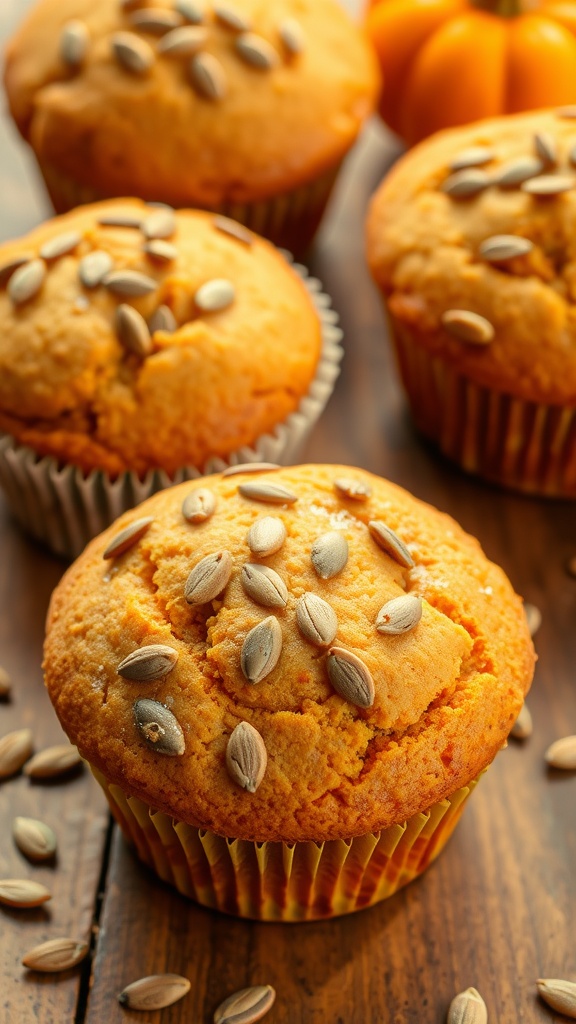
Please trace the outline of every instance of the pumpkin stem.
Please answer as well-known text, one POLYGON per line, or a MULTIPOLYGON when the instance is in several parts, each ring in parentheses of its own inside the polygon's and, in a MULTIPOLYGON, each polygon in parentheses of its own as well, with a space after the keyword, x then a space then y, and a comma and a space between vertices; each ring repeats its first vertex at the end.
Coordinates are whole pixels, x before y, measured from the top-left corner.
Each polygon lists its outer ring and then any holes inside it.
POLYGON ((488 11, 498 16, 507 18, 519 16, 534 8, 538 5, 532 0, 470 0, 473 7, 488 11))

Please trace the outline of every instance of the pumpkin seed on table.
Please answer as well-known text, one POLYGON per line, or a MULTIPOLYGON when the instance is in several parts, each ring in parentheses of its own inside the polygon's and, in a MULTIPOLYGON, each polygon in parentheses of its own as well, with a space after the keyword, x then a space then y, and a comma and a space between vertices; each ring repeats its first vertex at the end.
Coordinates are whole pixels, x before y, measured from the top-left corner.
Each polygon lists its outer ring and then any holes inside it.
POLYGON ((496 235, 488 238, 481 243, 479 247, 479 254, 485 261, 492 262, 504 261, 526 255, 533 249, 533 244, 529 239, 515 235, 496 235))
POLYGON ((160 1010, 172 1005, 186 995, 192 986, 187 978, 174 974, 162 974, 143 977, 125 987, 118 997, 119 1003, 128 1009, 137 1010, 160 1010))
POLYGON ((533 730, 532 716, 526 703, 524 703, 515 722, 512 727, 510 734, 513 738, 521 740, 529 738, 532 734, 533 730))
POLYGON ((379 633, 391 635, 400 635, 412 630, 420 622, 422 615, 422 599, 414 595, 404 594, 387 602, 378 612, 376 620, 376 628, 379 633))
POLYGON ((46 973, 56 973, 71 969, 79 964, 87 955, 89 948, 87 943, 67 938, 55 938, 47 941, 31 949, 22 959, 22 965, 31 970, 46 973))
POLYGON ((480 993, 475 988, 471 987, 455 996, 450 1005, 448 1013, 447 1024, 487 1024, 488 1018, 486 1005, 480 993))
POLYGON ((184 500, 182 507, 182 516, 189 522, 193 524, 197 524, 205 521, 212 516, 216 507, 216 499, 214 494, 210 489, 203 487, 199 487, 190 492, 184 500))
POLYGON ((487 173, 479 169, 465 169, 467 170, 458 171, 448 177, 441 185, 441 190, 452 198, 458 198, 465 199, 472 198, 482 192, 491 184, 491 180, 487 173))
POLYGON ((247 535, 247 543, 253 555, 260 557, 266 557, 279 551, 286 541, 287 533, 286 528, 282 520, 276 517, 264 516, 254 522, 247 535))
POLYGON ((250 630, 246 636, 241 650, 240 663, 242 673, 249 682, 255 684, 260 682, 273 671, 281 655, 283 639, 281 627, 277 619, 273 616, 269 616, 250 630))
POLYGON ((12 688, 11 679, 6 669, 0 666, 0 699, 6 699, 10 696, 12 688))
POLYGON ((371 520, 368 525, 370 534, 378 546, 403 567, 408 568, 413 568, 415 564, 413 559, 407 547, 397 534, 384 523, 378 520, 371 520))
POLYGON ((143 698, 135 702, 133 710, 136 725, 140 734, 148 746, 156 752, 168 756, 182 756, 185 752, 185 741, 182 728, 173 713, 161 703, 147 698, 143 698))
POLYGON ((329 531, 316 539, 311 550, 311 560, 314 568, 319 577, 324 580, 331 579, 343 570, 348 560, 348 542, 342 533, 338 531, 329 531))
POLYGON ((39 862, 51 859, 55 855, 57 842, 55 834, 51 828, 43 822, 35 819, 23 817, 16 817, 13 822, 12 831, 15 842, 22 853, 32 861, 39 862))
POLYGON ((135 75, 142 76, 148 75, 155 61, 155 55, 151 46, 138 36, 130 32, 118 32, 112 38, 112 51, 119 65, 125 70, 135 75))
POLYGON ((115 318, 115 327, 117 336, 124 349, 142 359, 146 358, 152 351, 153 346, 149 328, 144 318, 133 306, 122 304, 117 307, 115 318))
POLYGON ((189 57, 199 52, 206 43, 208 36, 206 27, 189 25, 173 29, 159 42, 157 48, 158 52, 168 57, 189 57))
POLYGON ((32 731, 26 728, 13 731, 0 738, 0 780, 10 777, 19 771, 30 757, 33 749, 32 731))
POLYGON ((297 496, 281 485, 265 482, 249 482, 238 485, 238 491, 243 497, 266 503, 277 504, 293 504, 298 500, 297 496))
POLYGON ((364 709, 371 707, 375 698, 375 687, 371 673, 363 661, 351 652, 339 647, 333 647, 328 651, 327 664, 327 670, 332 685, 338 694, 346 701, 364 709))
POLYGON ((60 234, 45 242, 40 249, 40 257, 47 261, 55 260, 70 253, 77 248, 82 240, 80 233, 72 231, 60 234))
POLYGON ((487 345, 494 339, 495 333, 493 325, 484 317, 471 311, 458 309, 451 309, 444 312, 441 317, 441 323, 448 333, 466 343, 478 345, 487 345))
POLYGON ((164 678, 174 669, 179 657, 179 653, 175 648, 161 644, 152 644, 138 648, 121 661, 117 669, 118 673, 124 678, 133 681, 147 682, 164 678))
POLYGON ((60 45, 59 50, 62 61, 70 68, 74 70, 78 69, 83 63, 86 57, 89 43, 89 33, 86 25, 83 21, 74 19, 65 23, 60 36, 60 45))
POLYGON ((297 603, 296 610, 296 619, 300 631, 306 640, 320 647, 329 646, 333 641, 336 635, 338 627, 338 622, 336 614, 330 605, 323 599, 310 591, 301 596, 297 603))
POLYGON ((70 744, 61 744, 44 749, 32 757, 24 766, 24 774, 28 777, 34 779, 52 779, 68 773, 82 764, 82 759, 76 747, 70 744))
POLYGON ((576 735, 570 735, 557 740, 549 746, 545 753, 545 760, 549 766, 561 770, 572 771, 576 770, 576 735))
POLYGON ((271 607, 282 608, 286 607, 288 596, 288 591, 284 582, 277 572, 265 565, 248 563, 243 566, 241 577, 241 583, 247 595, 257 603, 265 607, 271 607))
POLYGON ((78 272, 81 283, 87 288, 95 288, 102 283, 105 277, 112 271, 113 265, 112 257, 106 252, 101 250, 95 250, 82 258, 79 264, 78 272))
POLYGON ((485 146, 479 145, 470 147, 462 151, 455 157, 449 163, 450 170, 455 171, 463 170, 468 168, 479 167, 489 162, 494 159, 494 151, 485 146))
POLYGON ((226 96, 228 87, 226 74, 222 65, 217 58, 207 52, 201 52, 193 57, 189 63, 188 70, 190 80, 195 90, 202 98, 214 102, 220 101, 226 96))
POLYGON ((576 982, 559 979, 538 979, 537 984, 538 992, 541 998, 553 1009, 562 1014, 576 1020, 576 982))
POLYGON ((251 463, 244 463, 228 467, 222 473, 222 478, 236 475, 249 474, 254 474, 273 471, 281 468, 279 464, 266 462, 255 462, 251 463))
POLYGON ((10 298, 14 305, 22 305, 35 297, 43 286, 46 276, 46 265, 42 259, 34 259, 17 268, 9 279, 7 289, 10 298))
POLYGON ((103 559, 107 560, 115 558, 126 552, 143 537, 150 527, 154 520, 153 517, 143 517, 135 520, 123 529, 109 542, 102 555, 103 559))
POLYGON ((229 738, 226 749, 226 766, 231 779, 250 793, 255 793, 262 781, 266 770, 268 757, 266 747, 262 736, 250 723, 243 721, 236 726, 229 738))
POLYGON ((269 985, 263 986, 259 985, 243 989, 231 995, 220 1004, 214 1014, 214 1024, 254 1024, 258 1021, 271 1009, 276 997, 276 993, 273 987, 269 985))
POLYGON ((233 565, 232 557, 226 549, 206 556, 192 569, 185 584, 185 598, 188 603, 194 605, 205 604, 215 599, 225 589, 231 576, 233 565))
POLYGON ((43 884, 27 879, 0 879, 0 904, 19 909, 29 909, 38 907, 52 898, 50 891, 43 884))

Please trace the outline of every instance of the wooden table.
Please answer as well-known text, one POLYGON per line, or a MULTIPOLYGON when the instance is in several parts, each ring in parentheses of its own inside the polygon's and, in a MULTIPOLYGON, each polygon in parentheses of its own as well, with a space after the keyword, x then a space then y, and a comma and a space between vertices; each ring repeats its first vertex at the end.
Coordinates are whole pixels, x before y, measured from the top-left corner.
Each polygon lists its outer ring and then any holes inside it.
MULTIPOLYGON (((576 732, 576 581, 565 574, 564 561, 576 552, 575 514, 572 504, 523 499, 471 480, 431 453, 412 431, 386 341, 379 303, 363 261, 363 223, 367 199, 398 150, 377 126, 372 127, 350 161, 313 254, 312 267, 334 297, 346 335, 347 352, 342 375, 328 409, 308 446, 306 460, 353 463, 392 479, 451 514, 481 540, 488 555, 504 566, 517 590, 543 610, 544 622, 536 640, 540 658, 530 704, 535 724, 534 736, 522 745, 512 740, 483 780, 445 852, 424 877, 381 905, 348 918, 317 924, 265 925, 227 919, 185 901, 141 867, 109 821, 101 794, 87 772, 57 784, 34 785, 22 776, 0 785, 0 877, 33 877, 49 885, 54 899, 42 909, 24 912, 0 908, 0 1024, 113 1024, 124 1021, 206 1024, 225 995, 253 983, 272 983, 278 1000, 266 1021, 279 1024, 441 1024, 453 994, 473 984, 484 994, 491 1023, 561 1020, 535 998, 537 977, 576 977, 574 925, 576 918, 576 777, 547 770, 542 755, 554 738, 576 732), (193 984, 189 996, 163 1013, 139 1014, 122 1011, 115 997, 125 984, 143 975, 167 971, 187 975, 193 984), (92 956, 82 967, 60 976, 33 975, 19 966, 23 953, 44 939, 67 935, 92 940, 92 956), (31 867, 16 849, 10 835, 14 815, 40 817, 55 828, 59 842, 58 862, 52 867, 31 867)), ((0 661, 14 678, 14 699, 0 705, 0 735, 27 724, 32 728, 37 750, 62 738, 42 685, 41 659, 44 619, 49 597, 65 566, 20 534, 0 502, 0 661)), ((5 238, 22 233, 50 212, 29 156, 5 117, 0 126, 0 235, 5 238)), ((22 14, 23 0, 1 0, 0 35, 6 37, 22 14)))

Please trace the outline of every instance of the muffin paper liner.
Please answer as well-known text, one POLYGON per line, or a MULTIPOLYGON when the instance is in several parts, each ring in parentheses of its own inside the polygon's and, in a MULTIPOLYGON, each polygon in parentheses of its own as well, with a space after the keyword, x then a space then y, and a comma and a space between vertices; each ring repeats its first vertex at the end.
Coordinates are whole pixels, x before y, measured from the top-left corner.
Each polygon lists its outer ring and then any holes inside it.
MULTIPOLYGON (((232 202, 206 207, 193 200, 178 205, 198 209, 207 209, 214 213, 227 216, 239 222, 278 245, 297 253, 303 253, 310 243, 320 223, 342 163, 340 161, 315 179, 294 189, 257 202, 246 203, 232 202)), ((53 205, 57 213, 65 213, 77 206, 109 199, 110 195, 80 184, 63 174, 51 164, 40 161, 40 168, 53 205)))
MULTIPOLYGON (((288 465, 296 462, 309 433, 324 409, 339 373, 343 351, 337 313, 331 307, 331 299, 322 291, 320 282, 309 274, 304 266, 293 262, 293 267, 305 284, 320 317, 322 329, 322 350, 314 379, 297 409, 271 433, 263 435, 250 447, 245 446, 224 459, 211 457, 201 470, 192 466, 183 467, 172 477, 161 470, 150 471, 142 480, 134 472, 127 472, 112 480, 103 471, 95 470, 88 474, 73 465, 62 465, 54 457, 42 457, 10 436, 0 433, 0 482, 11 510, 26 531, 57 554, 71 559, 80 554, 87 542, 111 524, 118 516, 158 491, 179 483, 223 470, 232 465, 261 461, 288 465)), ((284 252, 284 256, 291 262, 291 254, 284 252)))
POLYGON ((443 359, 432 355, 415 341, 409 329, 392 318, 390 331, 404 385, 417 428, 436 444, 444 454, 468 472, 514 490, 547 497, 576 498, 576 408, 532 402, 475 383, 443 359))
POLYGON ((205 906, 235 916, 260 920, 293 922, 331 918, 368 907, 392 895, 421 874, 443 849, 460 817, 467 799, 477 784, 479 777, 424 812, 418 813, 404 823, 351 839, 322 842, 254 842, 224 838, 173 819, 124 792, 92 766, 92 772, 106 794, 111 810, 125 837, 134 847, 140 859, 182 894, 205 906))

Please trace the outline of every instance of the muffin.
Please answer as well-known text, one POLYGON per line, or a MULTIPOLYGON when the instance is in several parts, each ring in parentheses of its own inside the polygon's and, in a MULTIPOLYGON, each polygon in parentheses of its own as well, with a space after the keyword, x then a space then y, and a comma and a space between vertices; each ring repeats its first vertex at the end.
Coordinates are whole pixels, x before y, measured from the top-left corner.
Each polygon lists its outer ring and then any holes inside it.
POLYGON ((0 432, 0 478, 16 513, 31 532, 60 553, 73 556, 121 512, 168 484, 246 461, 290 462, 325 404, 338 371, 339 331, 316 279, 304 280, 275 248, 241 226, 218 215, 147 205, 138 199, 90 205, 42 225, 25 238, 0 247, 0 432))
POLYGON ((39 0, 7 48, 5 81, 11 112, 21 133, 33 148, 57 212, 63 212, 79 204, 128 194, 181 207, 199 207, 229 215, 293 251, 304 249, 316 230, 340 165, 375 103, 379 80, 374 57, 362 33, 335 0, 236 0, 232 4, 173 0, 157 0, 147 7, 145 0, 63 0, 39 0))
POLYGON ((576 269, 574 239, 576 223, 575 108, 498 118, 438 134, 402 158, 374 196, 368 220, 368 260, 389 316, 391 336, 416 424, 446 455, 468 471, 522 492, 576 498, 576 269))
POLYGON ((49 611, 45 649, 45 682, 62 726, 95 771, 123 832, 158 875, 201 903, 236 915, 273 920, 304 920, 346 913, 382 900, 419 875, 443 848, 479 776, 504 744, 531 681, 534 656, 521 603, 501 570, 487 560, 477 543, 452 520, 396 486, 355 468, 323 465, 214 475, 192 489, 186 483, 155 495, 92 542, 56 588, 49 611))

